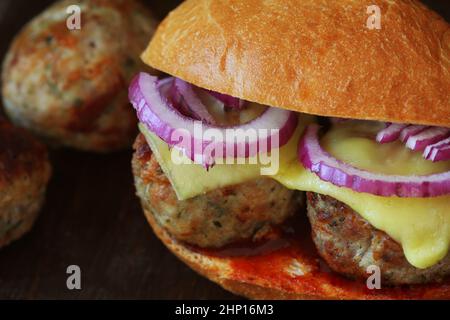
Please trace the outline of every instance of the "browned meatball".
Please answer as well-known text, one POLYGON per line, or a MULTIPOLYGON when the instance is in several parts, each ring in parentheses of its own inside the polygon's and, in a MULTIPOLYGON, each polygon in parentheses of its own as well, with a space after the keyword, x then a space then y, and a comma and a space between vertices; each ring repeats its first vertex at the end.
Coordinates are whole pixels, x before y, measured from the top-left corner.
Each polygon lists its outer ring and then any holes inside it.
POLYGON ((427 283, 439 281, 450 274, 450 255, 448 255, 436 265, 426 269, 417 269, 406 260, 401 245, 396 242, 385 233, 376 229, 357 213, 345 204, 331 197, 314 193, 307 193, 308 216, 312 226, 312 237, 320 254, 334 271, 352 278, 365 278, 369 276, 366 272, 368 266, 373 265, 380 267, 383 284, 391 285, 427 283))
POLYGON ((44 201, 47 184, 51 174, 51 170, 45 146, 40 143, 27 133, 20 129, 14 127, 0 119, 0 247, 1 247, 20 237, 29 230, 32 226, 44 201))
POLYGON ((2 93, 5 110, 8 116, 15 124, 26 128, 54 145, 63 145, 83 150, 105 152, 130 147, 136 135, 136 116, 127 98, 127 88, 130 80, 135 73, 146 68, 138 57, 147 44, 156 26, 155 20, 147 9, 137 0, 65 0, 57 2, 28 23, 16 37, 4 60, 2 74, 2 93), (81 12, 81 30, 69 30, 65 24, 68 17, 66 10, 70 5, 79 5, 81 12))
POLYGON ((178 200, 174 191, 148 146, 143 136, 139 135, 134 145, 135 151, 132 163, 137 193, 141 200, 144 210, 153 214, 157 222, 176 238, 185 242, 202 247, 220 247, 235 241, 258 238, 270 230, 272 225, 280 224, 288 217, 299 208, 300 203, 297 192, 289 190, 274 180, 266 178, 262 178, 237 185, 222 188, 182 201, 178 200))

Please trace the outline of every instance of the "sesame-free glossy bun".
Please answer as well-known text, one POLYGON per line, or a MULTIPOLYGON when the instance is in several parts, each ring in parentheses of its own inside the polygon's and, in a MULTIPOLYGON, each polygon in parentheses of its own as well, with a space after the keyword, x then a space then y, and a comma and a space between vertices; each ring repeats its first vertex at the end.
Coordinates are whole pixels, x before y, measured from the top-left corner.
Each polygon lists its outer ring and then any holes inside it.
POLYGON ((317 115, 445 126, 450 127, 450 25, 441 17, 416 0, 380 0, 376 2, 381 11, 381 30, 367 28, 368 7, 375 3, 371 0, 337 1, 321 0, 245 0, 235 1, 187 0, 169 15, 159 27, 152 41, 142 56, 144 62, 155 68, 181 78, 196 85, 248 100, 317 115))

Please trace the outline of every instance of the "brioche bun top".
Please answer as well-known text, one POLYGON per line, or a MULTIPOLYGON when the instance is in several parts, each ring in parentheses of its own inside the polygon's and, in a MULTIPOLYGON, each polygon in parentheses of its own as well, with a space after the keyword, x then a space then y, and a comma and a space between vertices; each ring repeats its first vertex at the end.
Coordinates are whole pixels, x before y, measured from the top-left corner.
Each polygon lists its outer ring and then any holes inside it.
POLYGON ((450 126, 450 26, 445 20, 416 0, 345 0, 244 0, 187 0, 176 9, 162 22, 149 46, 142 55, 143 61, 155 68, 190 82, 198 86, 259 103, 317 115, 431 125, 450 126), (381 9, 381 29, 369 29, 366 24, 372 13, 367 8, 375 3, 381 9))

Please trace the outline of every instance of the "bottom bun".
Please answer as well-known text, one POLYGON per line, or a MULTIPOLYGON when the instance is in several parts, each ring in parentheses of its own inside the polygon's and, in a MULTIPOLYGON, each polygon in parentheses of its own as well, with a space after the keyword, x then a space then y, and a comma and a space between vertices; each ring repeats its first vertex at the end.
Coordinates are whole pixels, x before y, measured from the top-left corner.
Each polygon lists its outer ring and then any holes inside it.
MULTIPOLYGON (((31 230, 38 215, 38 209, 32 211, 24 213, 20 213, 24 215, 20 217, 20 220, 14 222, 17 226, 5 233, 0 236, 0 248, 5 246, 20 238, 31 230)), ((41 204, 36 207, 40 208, 41 204)), ((42 201, 39 202, 42 203, 42 201)))
POLYGON ((178 241, 156 222, 151 212, 144 208, 145 216, 159 239, 182 261, 199 274, 218 284, 225 289, 235 294, 252 299, 326 299, 330 300, 345 299, 363 299, 367 300, 380 299, 450 299, 450 282, 427 285, 421 285, 383 288, 370 290, 365 283, 344 278, 331 271, 319 257, 310 238, 310 233, 306 218, 299 223, 303 224, 301 237, 297 234, 295 239, 285 239, 285 245, 279 245, 273 246, 272 250, 255 248, 246 251, 242 249, 234 251, 247 254, 243 255, 225 254, 232 252, 225 250, 209 250, 194 248, 178 241))

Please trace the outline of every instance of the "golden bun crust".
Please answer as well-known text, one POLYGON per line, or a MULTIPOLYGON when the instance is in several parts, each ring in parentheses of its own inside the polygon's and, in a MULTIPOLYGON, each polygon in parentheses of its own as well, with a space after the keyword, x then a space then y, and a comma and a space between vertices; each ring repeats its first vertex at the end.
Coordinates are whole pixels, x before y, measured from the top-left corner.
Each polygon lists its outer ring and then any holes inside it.
POLYGON ((144 209, 145 215, 150 225, 157 236, 169 250, 196 272, 221 286, 232 293, 252 299, 263 299, 267 300, 280 299, 297 299, 301 300, 312 299, 340 300, 349 299, 359 299, 363 300, 380 299, 450 299, 450 282, 440 284, 397 287, 378 290, 368 290, 364 284, 345 279, 320 269, 318 260, 310 256, 308 245, 304 246, 305 241, 301 241, 298 246, 288 247, 267 255, 244 258, 234 257, 220 257, 196 250, 178 242, 165 231, 155 220, 151 212, 144 209))
POLYGON ((442 18, 416 0, 380 0, 375 3, 381 8, 381 30, 369 30, 366 23, 369 16, 367 7, 374 4, 372 0, 339 1, 319 0, 254 0, 236 1, 187 0, 176 9, 163 21, 142 57, 145 62, 153 67, 202 87, 252 101, 316 115, 444 126, 450 126, 450 26, 442 18))

